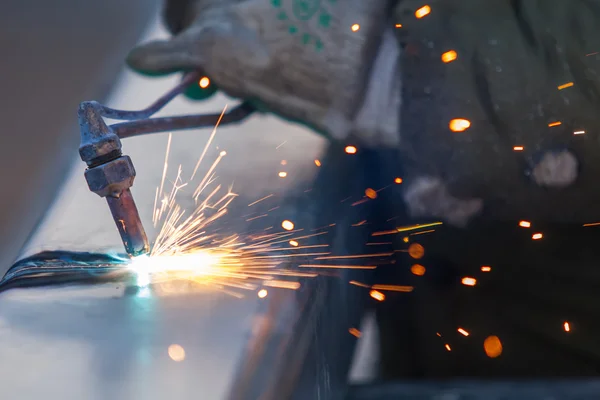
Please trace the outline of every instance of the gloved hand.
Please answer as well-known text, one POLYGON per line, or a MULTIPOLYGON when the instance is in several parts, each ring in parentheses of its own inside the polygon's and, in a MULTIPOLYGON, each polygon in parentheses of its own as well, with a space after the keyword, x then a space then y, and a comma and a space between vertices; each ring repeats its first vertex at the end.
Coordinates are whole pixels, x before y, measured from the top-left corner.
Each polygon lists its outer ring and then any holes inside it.
POLYGON ((399 46, 395 36, 389 0, 168 0, 165 12, 168 27, 175 35, 172 39, 142 45, 131 52, 127 61, 134 70, 149 74, 164 74, 184 70, 202 70, 218 88, 233 97, 251 101, 260 109, 274 113, 286 119, 304 124, 331 139, 346 140, 368 147, 396 146, 399 142, 400 82, 398 63, 399 46))

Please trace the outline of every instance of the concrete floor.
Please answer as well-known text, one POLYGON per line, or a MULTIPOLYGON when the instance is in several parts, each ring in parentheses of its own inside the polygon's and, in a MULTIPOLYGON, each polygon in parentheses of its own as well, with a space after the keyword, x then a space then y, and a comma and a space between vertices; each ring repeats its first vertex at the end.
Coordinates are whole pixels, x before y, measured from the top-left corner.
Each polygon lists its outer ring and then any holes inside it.
MULTIPOLYGON (((218 293, 200 293, 161 298, 125 295, 123 285, 112 284, 90 288, 53 288, 12 290, 0 295, 0 341, 5 344, 0 350, 3 397, 25 399, 145 399, 186 398, 219 399, 225 395, 234 368, 253 322, 257 298, 237 299, 218 293), (183 346, 186 352, 185 361, 178 363, 168 358, 167 347, 175 343, 183 346)), ((247 199, 257 199, 271 193, 284 194, 293 187, 305 184, 316 171, 315 161, 324 144, 322 139, 302 128, 279 121, 272 117, 254 117, 242 125, 220 129, 207 160, 223 149, 229 153, 218 170, 219 179, 224 185, 234 184, 234 190, 247 199), (285 179, 278 178, 279 170, 289 173, 285 179)), ((104 200, 88 191, 83 175, 85 165, 76 161, 51 210, 24 250, 23 257, 47 248, 86 251, 122 249, 119 237, 104 200)), ((133 190, 142 217, 152 238, 155 234, 150 225, 155 189, 160 182, 168 134, 124 140, 124 152, 132 157, 138 174, 133 190)), ((107 104, 115 107, 137 109, 145 106, 175 83, 176 79, 147 79, 124 70, 116 89, 107 104)), ((202 150, 211 130, 201 130, 173 134, 170 178, 180 162, 185 173, 189 174, 202 150)), ((161 114, 175 114, 220 111, 226 103, 235 104, 221 95, 205 103, 193 103, 180 99, 176 100, 161 114)), ((145 40, 166 35, 156 21, 145 40)), ((355 367, 353 374, 359 378, 366 375, 355 367)), ((247 203, 240 203, 233 207, 247 207, 247 203)), ((78 158, 74 148, 72 158, 78 158)), ((362 345, 360 352, 368 354, 362 345)))

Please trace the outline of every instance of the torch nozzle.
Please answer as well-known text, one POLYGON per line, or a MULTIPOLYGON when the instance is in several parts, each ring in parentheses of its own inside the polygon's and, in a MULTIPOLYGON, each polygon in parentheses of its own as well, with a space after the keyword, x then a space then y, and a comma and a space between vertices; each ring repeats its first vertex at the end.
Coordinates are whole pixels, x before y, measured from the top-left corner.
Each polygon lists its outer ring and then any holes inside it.
POLYGON ((114 220, 116 224, 126 251, 131 256, 137 256, 149 253, 149 243, 130 189, 126 189, 120 193, 119 197, 113 196, 107 196, 106 198, 114 220))

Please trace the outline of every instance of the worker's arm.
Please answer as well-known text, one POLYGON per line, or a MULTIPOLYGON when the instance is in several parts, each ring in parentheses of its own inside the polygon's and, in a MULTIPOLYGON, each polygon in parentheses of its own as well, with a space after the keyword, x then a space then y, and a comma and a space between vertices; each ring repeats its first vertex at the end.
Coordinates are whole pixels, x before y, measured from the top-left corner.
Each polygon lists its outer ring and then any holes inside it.
POLYGON ((252 101, 258 107, 287 119, 304 124, 332 139, 349 140, 364 146, 395 146, 399 141, 398 119, 400 95, 400 81, 398 71, 399 46, 394 34, 390 2, 386 0, 322 0, 232 0, 222 1, 208 0, 180 1, 170 0, 164 10, 168 26, 175 35, 171 40, 146 44, 131 52, 127 62, 135 69, 148 74, 161 74, 184 70, 202 70, 223 91, 233 97, 252 101))

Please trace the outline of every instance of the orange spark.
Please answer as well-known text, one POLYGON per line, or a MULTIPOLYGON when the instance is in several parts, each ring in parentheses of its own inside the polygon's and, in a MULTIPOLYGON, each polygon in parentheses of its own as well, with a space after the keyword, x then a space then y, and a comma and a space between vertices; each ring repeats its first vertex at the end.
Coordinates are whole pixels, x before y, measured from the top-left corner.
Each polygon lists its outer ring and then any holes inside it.
POLYGON ((451 351, 451 348, 449 344, 445 344, 445 347, 447 351, 451 351))
POLYGON ((464 329, 459 327, 457 330, 459 333, 466 337, 470 336, 469 335, 469 332, 464 329))
POLYGON ((369 294, 374 299, 381 302, 385 300, 385 295, 382 293, 376 290, 371 290, 369 294))
POLYGON ((431 7, 429 5, 425 5, 415 11, 415 14, 416 18, 422 18, 428 15, 431 11, 431 7))
POLYGON ((299 243, 298 242, 294 240, 290 240, 289 243, 290 245, 294 247, 298 247, 299 243))
POLYGON ((348 332, 357 338, 359 338, 361 337, 361 333, 358 329, 354 328, 350 328, 348 332))
POLYGON ((345 152, 348 154, 356 154, 357 152, 357 148, 354 146, 350 145, 345 147, 345 152))
POLYGON ((278 176, 281 178, 285 178, 287 176, 287 172, 282 171, 278 173, 278 176))
POLYGON ((543 235, 542 233, 536 233, 532 235, 532 239, 534 240, 538 240, 542 239, 543 235))
MULTIPOLYGON (((299 265, 300 268, 314 268, 337 269, 353 269, 368 270, 372 270, 377 268, 377 266, 373 266, 365 265, 367 266, 357 265, 333 265, 313 264, 302 264, 304 265, 299 265)), ((325 257, 320 257, 323 258, 325 257)))
POLYGON ((457 55, 456 51, 452 50, 446 52, 444 52, 441 57, 442 61, 445 63, 449 63, 457 59, 457 55))
POLYGON ((562 90, 566 88, 574 86, 574 83, 573 82, 569 82, 558 86, 558 90, 562 90))
POLYGON ((320 167, 322 165, 320 161, 321 160, 315 159, 314 162, 317 167, 320 167))
POLYGON ((296 290, 300 288, 301 284, 298 282, 289 281, 275 280, 268 280, 263 283, 264 285, 265 286, 277 288, 296 290))
POLYGON ((550 123, 549 122, 548 127, 552 127, 559 126, 563 123, 561 121, 558 121, 550 123))
POLYGON ((354 24, 351 26, 351 30, 354 32, 356 32, 360 29, 360 25, 358 24, 354 24))
POLYGON ((423 266, 419 264, 415 264, 411 266, 411 271, 414 275, 418 276, 422 276, 425 274, 426 270, 427 269, 423 266))
POLYGON ((198 83, 200 88, 204 89, 208 87, 210 84, 210 79, 207 77, 202 77, 199 81, 198 83))
POLYGON ((389 291, 400 292, 404 292, 408 293, 413 291, 414 287, 410 286, 392 285, 377 284, 372 286, 372 289, 377 290, 389 291))
POLYGON ((395 24, 396 29, 397 28, 401 28, 402 26, 402 24, 395 24))
POLYGON ((566 332, 570 332, 571 330, 571 328, 569 322, 565 321, 563 325, 563 327, 565 331, 566 332))
POLYGON ((484 341, 484 350, 487 356, 491 358, 495 358, 501 355, 503 349, 502 344, 500 340, 497 336, 488 336, 484 341))
POLYGON ((463 284, 467 286, 475 286, 476 284, 476 279, 471 277, 463 277, 461 281, 462 283, 463 284))
POLYGON ((574 131, 573 133, 574 135, 578 135, 585 134, 585 131, 584 130, 580 130, 578 131, 574 131))
POLYGON ((489 266, 481 266, 481 271, 484 272, 489 272, 491 271, 491 267, 489 266))
POLYGON ((399 177, 397 177, 394 179, 394 183, 399 184, 401 184, 403 181, 403 179, 399 177))
POLYGON ((515 151, 522 151, 524 150, 524 146, 514 146, 513 149, 515 151))
POLYGON ((282 228, 287 231, 290 231, 294 229, 294 223, 288 220, 283 220, 281 224, 282 228))
POLYGON ((456 132, 462 132, 466 130, 471 127, 471 123, 470 121, 466 119, 459 118, 457 119, 452 119, 449 123, 449 127, 451 131, 456 132))
POLYGON ((425 252, 424 247, 418 243, 414 243, 409 246, 408 250, 409 256, 415 259, 419 259, 423 257, 425 252))
POLYGON ((185 351, 183 347, 177 344, 173 344, 168 347, 168 354, 170 358, 174 361, 179 362, 184 360, 185 358, 185 351))
POLYGON ((259 290, 257 294, 259 298, 263 298, 267 297, 268 293, 269 292, 265 289, 260 289, 262 290, 259 290))
POLYGON ((370 285, 367 285, 367 284, 352 280, 348 282, 351 284, 357 286, 366 288, 370 288, 370 285))
POLYGON ((365 191, 365 196, 371 199, 375 199, 377 197, 377 193, 374 189, 370 188, 367 188, 365 191))
POLYGON ((528 221, 523 220, 519 222, 519 226, 525 228, 529 228, 531 227, 531 223, 528 221))

